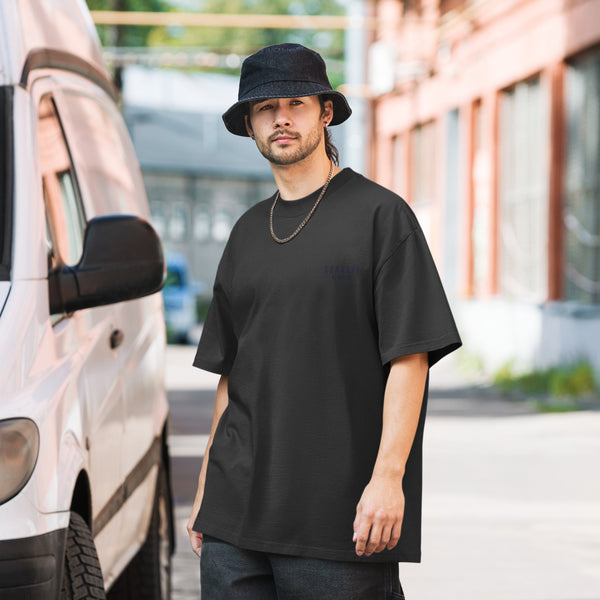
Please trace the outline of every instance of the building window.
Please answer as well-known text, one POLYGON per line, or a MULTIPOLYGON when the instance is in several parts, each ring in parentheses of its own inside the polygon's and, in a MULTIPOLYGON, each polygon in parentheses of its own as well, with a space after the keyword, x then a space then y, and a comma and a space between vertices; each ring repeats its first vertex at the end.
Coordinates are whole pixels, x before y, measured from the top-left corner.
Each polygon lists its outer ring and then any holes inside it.
POLYGON ((194 238, 201 242, 206 242, 210 237, 210 230, 211 226, 210 221, 210 217, 205 207, 199 207, 195 210, 193 227, 194 229, 194 238))
POLYGON ((567 142, 564 205, 565 298, 569 300, 590 304, 600 304, 600 73, 600 50, 575 59, 567 66, 565 79, 567 142))
POLYGON ((226 242, 232 229, 233 223, 232 217, 227 211, 219 210, 213 216, 211 233, 214 239, 219 242, 226 242))
POLYGON ((150 201, 151 214, 151 218, 152 224, 159 237, 164 240, 166 233, 166 219, 162 201, 150 201))
POLYGON ((435 197, 435 173, 437 168, 435 135, 436 133, 435 122, 431 121, 414 128, 411 133, 410 158, 410 201, 427 238, 431 235, 431 210, 435 197))
POLYGON ((173 206, 172 212, 168 224, 167 230, 169 239, 176 242, 181 242, 187 239, 189 218, 188 208, 184 202, 173 206))
POLYGON ((520 83, 503 92, 500 99, 498 195, 499 201, 499 286, 501 293, 509 296, 540 301, 546 299, 548 283, 548 196, 547 146, 549 138, 547 104, 539 77, 520 83))
POLYGON ((491 244, 490 236, 491 228, 490 218, 491 212, 490 207, 491 203, 490 188, 491 168, 489 154, 489 146, 486 142, 484 127, 486 118, 484 106, 480 99, 473 104, 472 125, 472 141, 473 153, 471 167, 473 214, 471 237, 472 250, 471 254, 472 266, 472 291, 475 296, 481 296, 485 294, 489 275, 491 244))
POLYGON ((462 142, 460 132, 460 120, 459 109, 447 112, 445 119, 446 139, 446 152, 444 186, 445 197, 444 214, 444 227, 443 264, 442 277, 447 292, 452 300, 458 290, 459 272, 458 274, 460 229, 459 221, 461 192, 460 184, 462 142))
POLYGON ((394 192, 404 198, 408 198, 407 179, 407 159, 406 140, 404 135, 397 135, 392 138, 392 187, 394 192))

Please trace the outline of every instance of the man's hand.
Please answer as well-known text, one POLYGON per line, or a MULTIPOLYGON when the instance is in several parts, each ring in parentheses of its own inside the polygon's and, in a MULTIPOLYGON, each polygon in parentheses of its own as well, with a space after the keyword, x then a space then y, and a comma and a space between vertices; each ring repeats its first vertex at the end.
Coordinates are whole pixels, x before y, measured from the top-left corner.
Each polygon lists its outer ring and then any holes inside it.
POLYGON ((186 527, 190 540, 191 545, 193 550, 198 557, 200 557, 201 553, 202 540, 203 534, 193 530, 193 526, 195 521, 196 514, 193 512, 188 522, 186 527))
POLYGON ((428 369, 428 357, 427 352, 396 357, 392 360, 384 396, 382 433, 379 449, 370 482, 365 488, 358 504, 354 527, 354 538, 357 556, 367 555, 396 547, 400 537, 404 513, 405 501, 402 484, 406 463, 412 446, 420 415, 424 390, 428 369))
POLYGON ((372 479, 366 487, 357 506, 357 511, 354 523, 354 540, 356 544, 356 554, 369 556, 374 552, 380 552, 385 549, 391 549, 395 547, 400 537, 405 503, 402 487, 402 477, 394 476, 393 477, 373 475, 372 479))
POLYGON ((194 503, 192 509, 190 517, 186 526, 187 531, 190 541, 191 546, 195 554, 200 558, 202 544, 203 534, 199 532, 194 531, 193 527, 199 511, 204 492, 203 482, 201 482, 198 487, 194 503))

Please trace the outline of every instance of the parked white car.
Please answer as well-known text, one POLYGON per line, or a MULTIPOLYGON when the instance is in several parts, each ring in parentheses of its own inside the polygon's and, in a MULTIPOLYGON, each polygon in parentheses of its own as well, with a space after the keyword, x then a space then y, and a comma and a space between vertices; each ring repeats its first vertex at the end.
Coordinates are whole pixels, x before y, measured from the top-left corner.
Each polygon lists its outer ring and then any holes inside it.
POLYGON ((128 134, 115 102, 116 94, 103 60, 95 29, 83 0, 1 0, 0 5, 0 599, 103 598, 167 599, 169 594, 173 534, 167 437, 168 407, 164 383, 165 325, 160 290, 166 273, 160 241, 149 223, 150 215, 141 176, 128 134))

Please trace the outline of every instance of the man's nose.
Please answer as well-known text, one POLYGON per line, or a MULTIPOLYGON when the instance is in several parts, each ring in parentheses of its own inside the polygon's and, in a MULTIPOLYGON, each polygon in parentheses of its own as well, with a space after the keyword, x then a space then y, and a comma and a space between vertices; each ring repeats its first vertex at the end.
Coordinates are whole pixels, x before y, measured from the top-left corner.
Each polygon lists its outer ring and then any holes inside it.
POLYGON ((289 113, 285 107, 279 107, 275 112, 274 119, 273 123, 274 127, 289 127, 291 124, 291 119, 289 113))

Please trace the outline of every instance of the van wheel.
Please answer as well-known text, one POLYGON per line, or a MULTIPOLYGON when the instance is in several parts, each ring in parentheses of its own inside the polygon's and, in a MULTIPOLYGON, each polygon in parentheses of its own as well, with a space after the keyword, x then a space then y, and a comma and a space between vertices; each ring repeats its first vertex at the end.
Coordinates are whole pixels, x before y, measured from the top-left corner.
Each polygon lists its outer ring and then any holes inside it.
POLYGON ((159 470, 158 479, 151 520, 147 538, 137 554, 112 587, 108 596, 110 600, 132 600, 136 599, 153 600, 169 600, 171 596, 171 536, 170 499, 165 468, 161 463, 159 470))
POLYGON ((106 598, 103 582, 102 573, 95 546, 89 527, 79 513, 71 512, 67 536, 61 587, 61 600, 73 600, 81 598, 102 600, 106 598))

